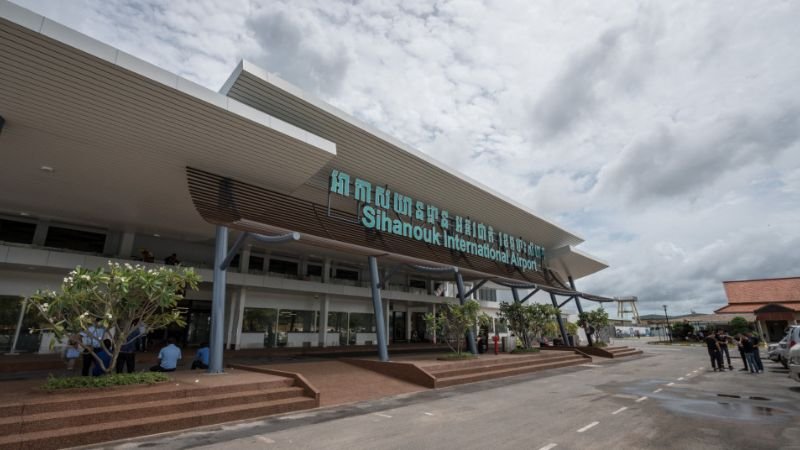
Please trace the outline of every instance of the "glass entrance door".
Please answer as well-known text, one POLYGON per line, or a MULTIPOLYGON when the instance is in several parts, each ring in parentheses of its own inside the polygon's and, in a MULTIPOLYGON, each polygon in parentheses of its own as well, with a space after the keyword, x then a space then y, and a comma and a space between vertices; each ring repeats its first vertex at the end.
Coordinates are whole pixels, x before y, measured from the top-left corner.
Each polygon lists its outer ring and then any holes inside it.
POLYGON ((392 342, 406 342, 406 320, 407 316, 406 312, 398 311, 392 311, 391 327, 392 331, 392 342))

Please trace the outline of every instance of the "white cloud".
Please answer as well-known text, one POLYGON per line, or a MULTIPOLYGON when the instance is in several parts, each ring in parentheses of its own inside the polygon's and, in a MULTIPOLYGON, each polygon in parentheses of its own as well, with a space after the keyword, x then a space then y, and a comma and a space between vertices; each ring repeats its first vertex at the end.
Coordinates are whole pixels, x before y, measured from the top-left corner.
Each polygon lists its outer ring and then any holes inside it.
POLYGON ((607 295, 638 295, 645 313, 669 302, 671 312, 706 311, 723 305, 722 279, 797 275, 800 234, 800 104, 799 4, 773 1, 723 2, 678 0, 669 2, 552 2, 459 0, 435 2, 419 1, 193 1, 147 2, 84 0, 73 2, 16 0, 21 3, 135 55, 217 90, 241 57, 251 59, 386 132, 454 166, 585 236, 585 249, 611 262, 612 268, 578 282, 580 289, 607 295))

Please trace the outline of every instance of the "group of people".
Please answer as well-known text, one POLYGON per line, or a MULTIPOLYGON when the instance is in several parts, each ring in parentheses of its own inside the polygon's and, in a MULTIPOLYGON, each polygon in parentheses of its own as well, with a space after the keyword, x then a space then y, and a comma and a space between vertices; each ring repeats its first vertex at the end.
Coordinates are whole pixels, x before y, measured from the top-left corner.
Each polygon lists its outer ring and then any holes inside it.
POLYGON ((729 336, 724 330, 718 329, 715 332, 706 334, 705 341, 707 346, 712 368, 715 371, 725 371, 725 361, 723 357, 727 359, 727 366, 728 370, 733 370, 729 351, 728 344, 736 344, 743 362, 744 367, 739 371, 748 371, 751 373, 764 373, 763 364, 760 357, 759 345, 761 341, 758 336, 750 332, 741 333, 733 337, 729 336))
MULTIPOLYGON (((100 376, 107 373, 113 358, 113 343, 102 324, 100 319, 96 319, 94 324, 88 327, 87 330, 69 339, 63 355, 68 373, 74 372, 77 359, 82 359, 81 376, 100 376)), ((114 369, 118 373, 135 373, 136 352, 141 350, 141 343, 146 334, 146 330, 143 325, 134 321, 132 330, 127 337, 125 343, 121 344, 120 349, 114 369)), ((182 359, 182 353, 174 338, 169 337, 166 345, 159 351, 158 364, 150 367, 149 371, 170 372, 177 370, 179 360, 182 359)), ((207 369, 209 362, 209 352, 208 343, 203 342, 197 351, 191 365, 191 369, 207 369)))

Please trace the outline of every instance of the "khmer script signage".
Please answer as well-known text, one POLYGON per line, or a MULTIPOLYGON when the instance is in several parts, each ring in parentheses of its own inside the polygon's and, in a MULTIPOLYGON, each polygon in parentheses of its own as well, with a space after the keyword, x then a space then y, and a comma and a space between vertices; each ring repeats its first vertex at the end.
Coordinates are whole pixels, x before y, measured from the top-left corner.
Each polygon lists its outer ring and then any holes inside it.
POLYGON ((360 215, 360 222, 365 228, 396 235, 463 252, 513 266, 523 270, 539 270, 544 257, 544 248, 533 243, 497 230, 491 226, 459 215, 452 215, 446 210, 432 204, 428 204, 387 188, 359 178, 352 180, 349 174, 338 170, 331 170, 329 192, 359 201, 360 215))

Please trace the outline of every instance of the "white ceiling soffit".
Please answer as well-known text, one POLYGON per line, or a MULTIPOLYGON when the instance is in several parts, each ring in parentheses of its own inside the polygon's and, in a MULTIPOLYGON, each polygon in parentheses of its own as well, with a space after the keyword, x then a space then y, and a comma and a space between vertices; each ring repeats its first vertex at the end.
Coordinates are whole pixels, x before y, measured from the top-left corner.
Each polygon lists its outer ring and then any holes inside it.
POLYGON ((576 280, 600 271, 608 267, 607 263, 594 257, 571 246, 565 246, 551 251, 546 255, 548 267, 554 271, 562 275, 565 279, 570 276, 576 280))
MULTIPOLYGON (((524 206, 500 194, 438 161, 365 124, 284 80, 246 61, 242 61, 221 89, 227 95, 332 141, 337 144, 337 155, 309 184, 316 189, 326 189, 330 170, 335 168, 375 183, 386 184, 392 189, 460 215, 490 224, 498 230, 522 237, 550 249, 568 245, 577 245, 583 241, 580 237, 534 214, 524 206)), ((293 195, 303 196, 303 188, 293 195)))
POLYGON ((0 0, 0 113, 7 120, 0 141, 0 210, 18 210, 98 224, 116 223, 146 229, 149 224, 189 234, 209 231, 191 205, 184 168, 191 166, 284 192, 294 191, 327 164, 336 154, 335 144, 228 97, 198 85, 6 1, 0 0), (40 172, 40 165, 52 166, 56 171, 47 175, 40 172))

